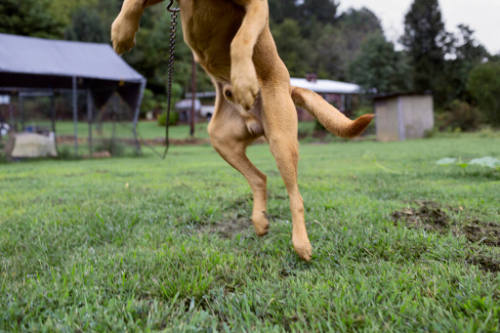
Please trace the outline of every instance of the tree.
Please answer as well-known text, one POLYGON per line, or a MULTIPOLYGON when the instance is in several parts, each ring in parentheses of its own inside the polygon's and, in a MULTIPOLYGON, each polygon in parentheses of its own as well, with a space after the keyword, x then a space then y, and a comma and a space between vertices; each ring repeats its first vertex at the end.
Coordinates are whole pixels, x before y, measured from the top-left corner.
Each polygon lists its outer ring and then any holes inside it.
POLYGON ((280 24, 286 19, 293 19, 298 20, 300 16, 299 8, 296 0, 269 0, 269 9, 270 13, 271 23, 276 23, 280 24))
POLYGON ((442 81, 443 87, 445 94, 445 102, 450 102, 456 99, 465 100, 470 100, 467 90, 467 83, 469 75, 472 69, 483 62, 489 55, 485 48, 475 39, 473 30, 466 25, 462 24, 458 26, 459 31, 458 34, 454 35, 450 44, 449 53, 450 59, 446 61, 444 69, 445 75, 442 81))
MULTIPOLYGON (((57 17, 66 27, 71 24, 72 19, 72 15, 76 9, 83 7, 91 8, 95 8, 99 2, 104 2, 97 0, 70 0, 72 1, 64 0, 49 0, 47 6, 48 4, 48 10, 53 17, 57 17)), ((108 2, 109 1, 103 1, 108 2)))
POLYGON ((475 67, 470 74, 467 87, 472 96, 485 116, 487 121, 494 125, 499 126, 500 124, 500 62, 487 62, 489 63, 482 64, 475 67))
POLYGON ((305 74, 311 70, 309 59, 312 51, 309 45, 309 42, 301 36, 301 30, 298 22, 291 19, 285 19, 282 24, 276 25, 273 29, 273 34, 281 57, 287 66, 292 76, 305 76, 305 74))
POLYGON ((376 90, 373 93, 382 94, 407 91, 411 88, 407 79, 410 69, 403 53, 395 50, 393 43, 386 41, 383 35, 379 34, 375 34, 365 41, 358 56, 352 63, 350 67, 350 76, 354 81, 362 86, 368 91, 376 90))
POLYGON ((443 48, 443 43, 448 36, 443 22, 438 0, 415 0, 405 18, 405 32, 401 39, 402 43, 408 52, 413 70, 413 84, 416 91, 422 92, 432 90, 435 94, 436 99, 440 102, 444 99, 440 93, 438 84, 445 60, 445 56, 443 48))
POLYGON ((299 6, 300 14, 300 18, 302 23, 306 23, 312 19, 315 19, 322 23, 333 23, 337 15, 337 11, 339 4, 336 0, 304 0, 301 6, 299 6))
POLYGON ((63 24, 57 17, 53 17, 48 10, 50 0, 25 0, 21 1, 15 0, 2 0, 0 3, 0 32, 12 34, 50 38, 59 38, 62 36, 63 24))
POLYGON ((314 57, 312 62, 310 62, 310 71, 317 73, 319 77, 342 80, 346 80, 346 61, 348 61, 348 56, 346 50, 347 46, 347 42, 339 29, 334 27, 330 24, 326 24, 321 30, 321 32, 316 40, 311 44, 311 56, 314 57))
POLYGON ((96 10, 91 8, 81 7, 76 9, 72 16, 72 21, 70 26, 65 30, 65 38, 69 40, 102 43, 106 42, 110 39, 107 32, 107 29, 104 28, 100 17, 96 10))
POLYGON ((340 60, 340 67, 337 71, 343 73, 336 78, 343 80, 348 80, 350 79, 348 75, 351 62, 356 58, 361 50, 361 46, 367 39, 376 34, 383 35, 383 30, 379 18, 370 10, 365 7, 358 10, 351 8, 349 9, 338 18, 336 25, 338 32, 337 33, 341 40, 338 44, 332 44, 335 53, 340 60))

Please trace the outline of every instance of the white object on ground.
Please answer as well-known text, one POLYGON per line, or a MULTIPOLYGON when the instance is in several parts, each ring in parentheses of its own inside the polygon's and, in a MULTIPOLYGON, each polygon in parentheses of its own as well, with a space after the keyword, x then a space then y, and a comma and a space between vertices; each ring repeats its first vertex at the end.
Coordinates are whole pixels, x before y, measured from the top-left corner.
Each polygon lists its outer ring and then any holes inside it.
POLYGON ((439 165, 449 165, 454 164, 458 161, 457 160, 456 158, 444 158, 442 159, 437 161, 436 164, 439 165))
POLYGON ((471 165, 477 165, 485 167, 495 168, 500 167, 500 160, 489 156, 481 158, 471 160, 469 163, 471 165))
POLYGON ((17 158, 36 157, 48 157, 46 156, 54 157, 58 156, 57 155, 55 137, 53 131, 48 136, 32 133, 21 133, 15 134, 15 139, 14 148, 10 156, 17 158))

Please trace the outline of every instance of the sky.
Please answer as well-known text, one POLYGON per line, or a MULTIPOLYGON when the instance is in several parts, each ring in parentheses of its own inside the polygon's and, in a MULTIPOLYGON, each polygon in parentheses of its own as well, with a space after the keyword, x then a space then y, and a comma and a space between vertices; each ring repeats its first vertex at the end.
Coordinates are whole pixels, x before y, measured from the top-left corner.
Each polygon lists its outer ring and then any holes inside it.
MULTIPOLYGON (((495 54, 500 53, 500 0, 439 0, 443 17, 448 31, 453 32, 457 31, 456 26, 461 23, 469 25, 475 32, 476 39, 487 48, 489 52, 495 54)), ((340 0, 340 10, 343 11, 351 7, 358 9, 362 7, 366 7, 373 11, 381 20, 386 37, 393 42, 397 41, 404 31, 404 17, 410 7, 413 0, 340 0)))

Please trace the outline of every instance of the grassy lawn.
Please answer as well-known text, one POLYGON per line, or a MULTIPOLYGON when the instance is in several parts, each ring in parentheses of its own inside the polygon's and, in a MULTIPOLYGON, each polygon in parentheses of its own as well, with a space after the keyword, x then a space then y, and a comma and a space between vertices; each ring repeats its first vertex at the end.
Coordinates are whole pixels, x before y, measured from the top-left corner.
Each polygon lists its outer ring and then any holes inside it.
POLYGON ((267 146, 259 145, 249 148, 250 158, 268 175, 270 234, 262 239, 256 237, 250 224, 251 196, 245 179, 231 168, 208 146, 174 146, 167 160, 163 161, 154 156, 100 160, 26 162, 0 165, 0 331, 216 331, 271 331, 498 332, 500 328, 500 290, 498 228, 500 221, 500 171, 479 166, 435 165, 442 157, 456 157, 464 161, 485 156, 500 158, 500 137, 462 136, 398 143, 353 142, 301 145, 300 182, 314 255, 311 263, 303 263, 292 250, 290 216, 285 190, 267 146))
MULTIPOLYGON (((158 126, 156 121, 141 121, 138 125, 138 134, 143 139, 150 139, 163 138, 165 135, 165 128, 158 126)), ((189 125, 182 124, 170 127, 170 137, 173 139, 186 139, 190 137, 190 133, 189 125)), ((59 121, 56 125, 57 135, 64 136, 74 136, 74 124, 70 121, 59 121)), ((99 133, 98 126, 94 124, 93 131, 93 135, 97 137, 101 136, 111 138, 113 130, 113 124, 109 122, 104 122, 99 133)), ((132 128, 131 122, 116 124, 116 136, 122 138, 132 138, 131 132, 132 128)), ((196 124, 195 131, 195 137, 201 139, 208 139, 207 126, 208 122, 201 122, 196 124)), ((84 122, 78 122, 78 136, 81 138, 88 138, 88 125, 84 122)), ((302 132, 310 134, 314 127, 314 122, 301 122, 298 129, 302 132)), ((43 127, 50 128, 50 123, 46 122, 40 122, 36 124, 43 127)))
MULTIPOLYGON (((165 136, 165 128, 158 126, 156 121, 140 121, 138 127, 138 133, 141 138, 146 139, 150 139, 161 138, 165 136)), ((56 123, 57 135, 64 136, 74 136, 74 124, 70 121, 60 121, 56 123)), ((170 126, 170 136, 174 139, 185 139, 189 137, 189 125, 170 126)), ((116 136, 122 138, 132 138, 132 122, 124 122, 116 124, 116 136)), ((111 137, 113 130, 113 123, 109 122, 104 122, 98 132, 98 126, 94 123, 93 130, 93 136, 111 137)), ((195 130, 195 136, 198 138, 209 138, 206 129, 208 123, 197 123, 195 130)), ((88 138, 88 125, 84 122, 78 122, 78 136, 82 138, 88 138)), ((49 128, 51 124, 42 122, 37 125, 49 128)))

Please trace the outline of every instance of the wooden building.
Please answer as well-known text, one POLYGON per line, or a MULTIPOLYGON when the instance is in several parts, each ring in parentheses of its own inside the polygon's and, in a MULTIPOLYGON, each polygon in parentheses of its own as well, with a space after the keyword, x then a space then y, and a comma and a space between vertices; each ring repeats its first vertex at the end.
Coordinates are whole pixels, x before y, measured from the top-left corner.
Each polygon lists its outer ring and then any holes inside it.
POLYGON ((426 132, 432 130, 434 126, 434 118, 433 99, 432 95, 410 95, 394 94, 396 95, 380 96, 375 98, 376 132, 378 141, 403 141, 407 139, 415 139, 424 137, 426 132))

